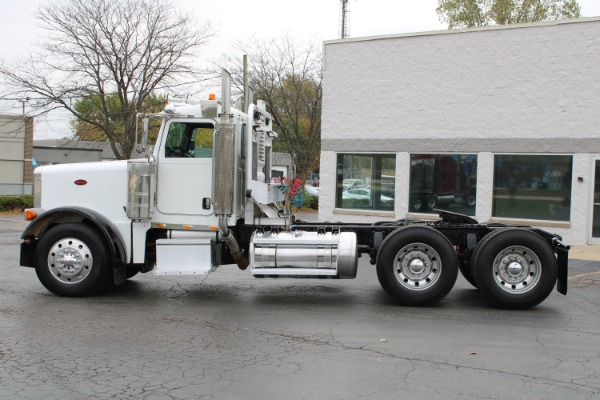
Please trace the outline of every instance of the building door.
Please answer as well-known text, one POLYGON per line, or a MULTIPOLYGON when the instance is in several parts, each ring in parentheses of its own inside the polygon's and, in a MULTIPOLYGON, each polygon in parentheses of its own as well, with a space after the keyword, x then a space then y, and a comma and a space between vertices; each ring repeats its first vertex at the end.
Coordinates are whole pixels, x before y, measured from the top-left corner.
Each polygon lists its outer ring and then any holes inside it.
POLYGON ((591 213, 592 217, 589 242, 591 243, 600 244, 600 158, 596 158, 594 161, 594 170, 593 172, 594 176, 593 185, 592 202, 592 206, 591 213))

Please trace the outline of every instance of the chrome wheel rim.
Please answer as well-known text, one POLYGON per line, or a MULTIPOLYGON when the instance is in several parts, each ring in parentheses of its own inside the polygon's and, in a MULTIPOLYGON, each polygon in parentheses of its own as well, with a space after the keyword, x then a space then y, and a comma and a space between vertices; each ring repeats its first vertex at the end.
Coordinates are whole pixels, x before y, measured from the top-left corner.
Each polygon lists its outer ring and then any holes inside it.
POLYGON ((495 258, 493 262, 494 278, 495 283, 503 290, 513 294, 524 293, 532 289, 540 280, 542 267, 541 263, 535 252, 528 248, 523 246, 511 246, 501 251, 495 258))
POLYGON ((49 251, 47 260, 49 269, 53 277, 59 281, 66 284, 74 284, 82 281, 89 275, 92 269, 93 261, 92 253, 90 249, 85 243, 78 239, 74 238, 64 238, 55 243, 49 251))
POLYGON ((397 254, 395 258, 395 274, 398 281, 403 287, 412 290, 425 290, 433 286, 438 280, 441 274, 442 264, 439 255, 433 247, 423 243, 412 243, 403 247, 397 254))

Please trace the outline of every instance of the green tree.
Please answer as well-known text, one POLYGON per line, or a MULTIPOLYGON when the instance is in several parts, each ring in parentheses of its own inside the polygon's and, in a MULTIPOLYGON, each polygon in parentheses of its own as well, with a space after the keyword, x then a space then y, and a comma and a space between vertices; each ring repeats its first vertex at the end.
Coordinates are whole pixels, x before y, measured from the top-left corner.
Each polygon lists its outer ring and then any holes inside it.
MULTIPOLYGON (((122 138, 126 136, 126 112, 123 112, 119 98, 117 93, 107 94, 104 99, 97 95, 94 95, 79 99, 74 103, 73 108, 80 117, 76 117, 71 121, 71 125, 75 132, 75 136, 80 140, 91 141, 102 141, 106 140, 105 132, 99 127, 110 123, 113 127, 113 135, 116 141, 122 141, 122 138)), ((167 101, 166 96, 151 93, 142 104, 138 112, 143 113, 158 113, 163 109, 167 101)), ((149 127, 149 140, 154 141, 158 133, 158 126, 155 119, 149 121, 155 123, 149 127)))
POLYGON ((449 29, 468 28, 495 25, 535 22, 547 20, 556 20, 580 17, 580 6, 576 0, 438 0, 438 6, 436 10, 441 21, 447 23, 449 29))
MULTIPOLYGON (((288 37, 266 41, 251 40, 245 43, 241 43, 237 46, 249 56, 249 85, 254 94, 254 99, 265 100, 273 119, 274 130, 279 134, 279 139, 275 141, 274 150, 289 153, 296 167, 298 177, 305 179, 319 168, 321 133, 322 67, 321 53, 318 46, 298 44, 288 37)), ((229 70, 239 91, 243 88, 242 66, 239 59, 224 59, 225 68, 229 70)))
POLYGON ((40 8, 36 16, 47 33, 40 45, 40 51, 27 61, 17 65, 0 64, 0 76, 12 95, 35 99, 30 106, 30 113, 37 115, 59 108, 66 109, 82 122, 94 127, 99 139, 108 140, 115 155, 120 159, 130 158, 135 142, 136 113, 142 111, 156 90, 174 85, 188 75, 194 77, 197 72, 194 67, 195 51, 213 34, 210 25, 197 23, 189 13, 182 12, 169 0, 58 0, 40 8), (80 112, 91 109, 95 112, 80 112))

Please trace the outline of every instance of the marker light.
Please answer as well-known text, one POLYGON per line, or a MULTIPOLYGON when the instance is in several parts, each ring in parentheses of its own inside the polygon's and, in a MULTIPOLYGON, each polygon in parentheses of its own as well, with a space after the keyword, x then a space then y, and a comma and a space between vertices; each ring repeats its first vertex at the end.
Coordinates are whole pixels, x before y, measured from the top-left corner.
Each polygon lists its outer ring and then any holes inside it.
POLYGON ((24 212, 24 217, 26 221, 30 221, 35 219, 38 215, 36 211, 32 209, 25 209, 24 212))
POLYGON ((216 100, 216 94, 211 94, 213 93, 209 94, 208 99, 211 100, 216 100))

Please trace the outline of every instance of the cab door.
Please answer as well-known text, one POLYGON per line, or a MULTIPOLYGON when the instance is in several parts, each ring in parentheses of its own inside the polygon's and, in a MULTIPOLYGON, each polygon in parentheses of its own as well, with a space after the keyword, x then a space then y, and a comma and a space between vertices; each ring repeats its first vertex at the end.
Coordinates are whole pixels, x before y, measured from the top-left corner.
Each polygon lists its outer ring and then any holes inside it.
POLYGON ((157 210, 164 214, 194 215, 207 216, 213 214, 212 207, 204 208, 202 203, 207 204, 203 199, 210 198, 212 190, 212 169, 214 122, 210 121, 200 122, 192 120, 170 120, 165 127, 166 132, 158 154, 157 189, 157 210))

